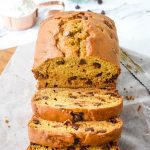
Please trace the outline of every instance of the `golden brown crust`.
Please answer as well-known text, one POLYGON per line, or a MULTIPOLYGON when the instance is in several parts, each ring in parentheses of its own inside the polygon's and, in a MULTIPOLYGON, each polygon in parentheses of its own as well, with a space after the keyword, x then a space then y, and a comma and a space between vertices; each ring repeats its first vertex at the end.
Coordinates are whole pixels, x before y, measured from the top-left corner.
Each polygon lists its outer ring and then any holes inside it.
POLYGON ((48 59, 58 57, 69 57, 76 56, 76 54, 67 49, 60 50, 56 45, 57 42, 55 38, 55 35, 60 32, 60 23, 63 21, 67 21, 69 17, 70 18, 74 18, 77 17, 81 18, 84 22, 84 28, 88 34, 88 38, 86 40, 86 54, 81 57, 93 56, 101 58, 114 64, 119 67, 119 48, 115 25, 113 21, 109 18, 103 15, 98 14, 91 12, 62 12, 55 15, 45 20, 41 25, 36 44, 35 56, 34 60, 34 64, 33 71, 37 67, 42 63, 48 59))
POLYGON ((109 142, 114 141, 119 139, 121 135, 122 127, 123 123, 120 118, 120 125, 118 125, 115 129, 111 130, 108 132, 102 134, 98 134, 93 132, 85 132, 83 131, 71 133, 59 133, 61 132, 54 133, 53 131, 39 130, 36 128, 34 128, 29 125, 28 124, 28 128, 29 138, 30 142, 46 146, 54 147, 59 148, 64 148, 69 146, 74 145, 75 141, 77 138, 80 139, 80 144, 85 146, 89 145, 90 146, 99 146, 105 144, 109 142))

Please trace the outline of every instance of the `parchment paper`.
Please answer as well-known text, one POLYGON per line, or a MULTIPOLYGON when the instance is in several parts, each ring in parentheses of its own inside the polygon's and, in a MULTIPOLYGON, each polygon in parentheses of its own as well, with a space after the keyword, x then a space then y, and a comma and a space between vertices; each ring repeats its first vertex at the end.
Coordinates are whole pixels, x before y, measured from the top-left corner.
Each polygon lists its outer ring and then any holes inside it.
MULTIPOLYGON (((31 107, 31 98, 35 90, 35 80, 31 71, 31 68, 33 63, 34 43, 22 46, 17 49, 11 60, 3 73, 0 77, 0 150, 25 150, 29 144, 27 128, 27 124, 32 114, 31 107)), ((124 125, 122 135, 120 142, 121 150, 150 150, 150 96, 143 86, 130 75, 130 73, 122 66, 122 73, 119 78, 118 83, 118 89, 124 97, 127 95, 131 96, 135 96, 135 100, 128 100, 124 99, 124 109, 122 115, 124 121, 124 125), (128 94, 125 92, 128 91, 128 94), (126 88, 126 90, 123 89, 126 88)), ((147 71, 150 75, 150 59, 134 53, 131 53, 134 59, 142 65, 145 71, 147 71)))

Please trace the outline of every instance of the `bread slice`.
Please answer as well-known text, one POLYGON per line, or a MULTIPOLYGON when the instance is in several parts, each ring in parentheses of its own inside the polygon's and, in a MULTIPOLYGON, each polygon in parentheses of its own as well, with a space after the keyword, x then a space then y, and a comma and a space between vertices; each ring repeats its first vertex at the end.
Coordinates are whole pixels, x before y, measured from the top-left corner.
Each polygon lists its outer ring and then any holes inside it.
POLYGON ((112 141, 116 141, 121 136, 121 132, 123 123, 121 119, 120 118, 116 118, 110 119, 106 121, 94 121, 80 122, 72 124, 68 122, 63 123, 54 121, 47 121, 40 118, 38 118, 34 116, 31 120, 28 125, 29 138, 30 142, 42 145, 47 146, 58 148, 62 148, 67 147, 78 144, 84 146, 99 146, 107 143, 112 141))
POLYGON ((63 148, 57 149, 59 148, 53 148, 46 146, 44 146, 36 144, 31 143, 29 147, 28 146, 27 150, 120 150, 119 146, 118 146, 117 142, 112 142, 105 144, 101 146, 94 147, 86 146, 71 146, 67 148, 63 148))
POLYGON ((63 122, 67 120, 69 120, 73 122, 80 121, 96 121, 103 120, 114 117, 118 116, 121 112, 122 111, 123 103, 122 97, 118 94, 117 90, 113 89, 100 89, 90 88, 80 89, 58 88, 46 88, 48 89, 44 89, 37 91, 32 100, 32 106, 34 114, 46 120, 63 122))
POLYGON ((103 15, 91 12, 61 12, 47 19, 41 24, 36 45, 35 54, 34 65, 32 70, 35 76, 38 81, 38 88, 53 87, 65 87, 73 88, 98 87, 115 86, 115 81, 120 73, 120 65, 119 46, 118 41, 117 34, 114 22, 109 18, 103 15))

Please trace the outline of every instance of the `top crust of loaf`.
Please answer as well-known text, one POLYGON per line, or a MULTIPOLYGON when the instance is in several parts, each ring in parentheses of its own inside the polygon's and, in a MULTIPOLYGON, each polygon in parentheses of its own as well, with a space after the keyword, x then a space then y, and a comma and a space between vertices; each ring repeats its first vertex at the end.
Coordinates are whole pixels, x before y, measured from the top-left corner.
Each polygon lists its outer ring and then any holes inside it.
POLYGON ((37 68, 37 67, 48 59, 59 57, 85 57, 92 56, 100 58, 110 62, 117 66, 119 66, 119 48, 117 35, 115 25, 113 21, 109 18, 103 15, 91 12, 62 12, 57 14, 52 17, 50 17, 41 23, 41 25, 36 44, 34 62, 33 70, 37 68), (85 52, 81 55, 77 55, 76 52, 71 49, 70 49, 63 47, 59 48, 57 44, 57 40, 56 36, 61 32, 61 24, 68 21, 73 21, 74 19, 78 19, 82 21, 83 28, 85 32, 86 36, 85 43, 85 52))

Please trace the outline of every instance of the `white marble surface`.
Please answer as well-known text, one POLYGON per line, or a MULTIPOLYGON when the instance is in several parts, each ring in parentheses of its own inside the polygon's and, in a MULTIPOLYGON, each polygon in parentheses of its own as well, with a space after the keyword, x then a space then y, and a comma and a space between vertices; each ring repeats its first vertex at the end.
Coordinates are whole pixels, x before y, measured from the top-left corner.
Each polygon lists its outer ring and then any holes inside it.
MULTIPOLYGON (((117 27, 119 39, 120 41, 120 45, 127 48, 142 54, 145 55, 150 56, 150 4, 150 0, 110 0, 102 0, 105 2, 101 5, 98 5, 96 1, 90 0, 83 0, 87 2, 84 3, 80 1, 82 0, 73 0, 77 2, 73 2, 68 0, 64 0, 64 1, 66 5, 66 10, 74 10, 77 3, 80 2, 81 9, 79 10, 87 10, 89 9, 96 12, 101 12, 101 10, 105 10, 106 11, 106 15, 110 16, 115 22, 117 27)), ((6 35, 2 37, 0 37, 0 49, 2 49, 14 46, 20 45, 31 42, 36 40, 37 34, 39 27, 39 23, 36 23, 38 24, 34 27, 28 30, 22 31, 7 31, 6 35)), ((43 0, 36 0, 37 1, 39 2, 43 0)))

